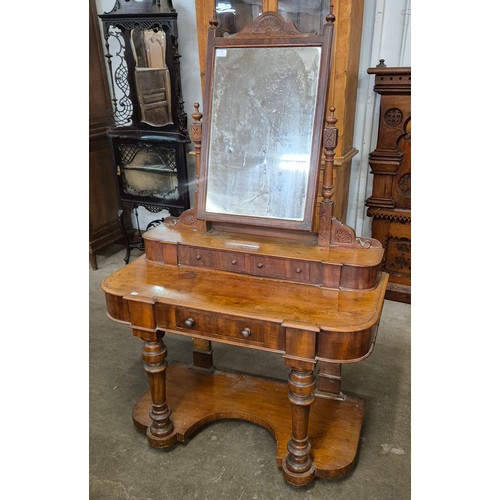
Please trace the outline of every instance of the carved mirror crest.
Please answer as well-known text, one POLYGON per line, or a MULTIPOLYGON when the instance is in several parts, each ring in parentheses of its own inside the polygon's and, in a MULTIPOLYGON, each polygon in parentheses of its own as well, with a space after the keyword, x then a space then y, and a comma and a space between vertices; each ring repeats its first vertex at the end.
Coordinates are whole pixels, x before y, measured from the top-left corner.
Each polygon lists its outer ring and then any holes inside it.
POLYGON ((323 35, 310 35, 299 32, 292 23, 287 23, 277 14, 270 12, 261 15, 252 25, 233 35, 227 36, 213 26, 208 40, 207 75, 204 102, 204 120, 199 189, 198 219, 311 231, 321 150, 322 134, 326 104, 333 32, 333 23, 326 23, 323 35))

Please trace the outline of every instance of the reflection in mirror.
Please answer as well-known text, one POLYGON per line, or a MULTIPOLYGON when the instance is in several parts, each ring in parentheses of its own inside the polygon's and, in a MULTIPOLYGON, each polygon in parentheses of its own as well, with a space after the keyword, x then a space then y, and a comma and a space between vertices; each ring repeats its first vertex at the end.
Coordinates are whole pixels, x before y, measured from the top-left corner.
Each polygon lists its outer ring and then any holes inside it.
POLYGON ((231 34, 237 33, 244 27, 252 23, 262 12, 262 2, 259 0, 217 0, 216 5, 216 11, 218 16, 219 24, 218 28, 222 30, 224 33, 231 34))
POLYGON ((214 71, 205 210, 211 213, 238 215, 298 221, 304 220, 308 184, 309 180, 313 125, 317 94, 321 47, 306 47, 230 48, 216 49, 214 71))
POLYGON ((166 34, 162 31, 149 29, 143 30, 134 28, 131 32, 132 48, 136 64, 135 71, 135 79, 141 115, 141 121, 152 126, 161 127, 172 123, 171 108, 171 86, 169 70, 166 65, 166 34))
POLYGON ((299 31, 306 33, 317 34, 321 33, 324 19, 325 19, 330 9, 330 4, 331 0, 309 0, 305 2, 301 0, 280 0, 278 3, 278 14, 284 18, 288 22, 293 22, 299 31))

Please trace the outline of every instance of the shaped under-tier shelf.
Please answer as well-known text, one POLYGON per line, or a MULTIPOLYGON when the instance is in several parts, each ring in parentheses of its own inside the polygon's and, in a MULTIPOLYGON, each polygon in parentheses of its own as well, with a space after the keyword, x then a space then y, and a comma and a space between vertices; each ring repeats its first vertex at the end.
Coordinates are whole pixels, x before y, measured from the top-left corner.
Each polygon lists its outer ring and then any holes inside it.
MULTIPOLYGON (((215 371, 212 375, 197 371, 180 362, 172 362, 166 370, 167 401, 172 411, 171 419, 174 425, 174 434, 164 447, 168 447, 187 440, 198 430, 210 422, 227 419, 242 419, 262 426, 272 434, 276 442, 276 462, 280 469, 287 455, 287 444, 290 439, 292 424, 292 416, 290 411, 286 411, 290 403, 288 399, 288 384, 284 381, 263 378, 241 373, 215 371)), ((309 437, 311 444, 311 457, 314 463, 316 477, 331 478, 345 475, 353 468, 357 454, 364 413, 364 399, 348 394, 345 401, 316 398, 312 404, 309 422, 309 437)), ((151 422, 150 414, 151 400, 149 390, 136 405, 133 412, 134 424, 145 433, 151 422)))

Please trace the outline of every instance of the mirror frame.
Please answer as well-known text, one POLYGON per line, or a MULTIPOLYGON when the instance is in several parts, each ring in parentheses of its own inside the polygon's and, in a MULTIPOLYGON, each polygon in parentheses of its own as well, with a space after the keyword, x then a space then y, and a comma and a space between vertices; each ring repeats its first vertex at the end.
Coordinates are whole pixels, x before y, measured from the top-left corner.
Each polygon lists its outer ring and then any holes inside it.
MULTIPOLYGON (((322 148, 322 135, 326 109, 332 56, 333 36, 333 22, 327 19, 322 35, 312 35, 299 32, 292 23, 285 22, 283 18, 274 12, 266 12, 257 18, 254 23, 234 35, 226 36, 217 28, 216 20, 212 20, 208 38, 206 75, 204 97, 204 112, 200 169, 198 188, 197 218, 208 221, 231 223, 242 225, 264 226, 281 229, 312 231, 316 200, 316 194, 322 148), (320 47, 321 51, 316 106, 314 112, 309 174, 307 184, 304 216, 303 220, 295 220, 210 212, 206 211, 207 182, 210 148, 210 136, 212 121, 212 106, 215 51, 220 48, 241 48, 312 47, 320 47)), ((293 121, 294 116, 288 118, 293 121)))

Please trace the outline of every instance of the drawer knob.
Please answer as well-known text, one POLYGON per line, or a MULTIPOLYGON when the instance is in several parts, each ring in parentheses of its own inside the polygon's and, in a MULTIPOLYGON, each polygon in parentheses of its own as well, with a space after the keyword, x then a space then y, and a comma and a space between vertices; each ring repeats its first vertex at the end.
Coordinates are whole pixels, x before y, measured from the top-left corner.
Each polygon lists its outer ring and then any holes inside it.
POLYGON ((302 272, 301 268, 299 267, 296 268, 296 273, 299 274, 302 272))
POLYGON ((260 270, 263 266, 263 264, 262 263, 258 263, 257 266, 260 270))
POLYGON ((237 260, 234 260, 234 258, 231 262, 232 265, 236 265, 237 264, 237 260))
POLYGON ((245 328, 241 331, 241 335, 246 338, 247 338, 251 335, 251 331, 249 327, 245 328))
POLYGON ((199 260, 197 261, 201 260, 201 255, 196 255, 195 259, 196 257, 196 260, 199 260))
POLYGON ((195 322, 196 321, 192 318, 187 318, 184 323, 187 328, 192 328, 194 326, 195 322))

